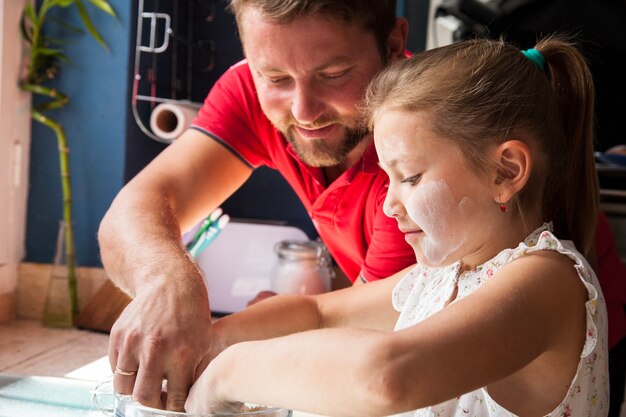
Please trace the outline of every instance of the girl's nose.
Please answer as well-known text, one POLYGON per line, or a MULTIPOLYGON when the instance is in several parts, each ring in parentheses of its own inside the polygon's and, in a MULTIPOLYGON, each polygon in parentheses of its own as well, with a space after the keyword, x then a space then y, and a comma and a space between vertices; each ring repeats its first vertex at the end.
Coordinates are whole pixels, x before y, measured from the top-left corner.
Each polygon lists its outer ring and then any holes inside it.
POLYGON ((403 206, 400 202, 395 196, 391 189, 389 189, 383 205, 383 212, 389 217, 395 218, 399 216, 404 210, 403 206))

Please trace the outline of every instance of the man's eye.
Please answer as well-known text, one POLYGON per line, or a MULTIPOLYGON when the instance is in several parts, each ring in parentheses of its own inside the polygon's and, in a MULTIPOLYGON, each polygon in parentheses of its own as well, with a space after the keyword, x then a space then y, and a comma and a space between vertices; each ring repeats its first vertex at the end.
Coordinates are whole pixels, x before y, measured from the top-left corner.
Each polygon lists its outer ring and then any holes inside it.
POLYGON ((289 78, 285 77, 277 77, 279 78, 268 77, 269 82, 273 84, 278 84, 282 82, 284 82, 289 78))
POLYGON ((327 79, 337 79, 342 77, 346 75, 349 71, 350 70, 345 70, 340 72, 334 73, 323 74, 323 77, 327 79))
POLYGON ((409 177, 406 178, 401 181, 401 183, 407 183, 412 186, 416 185, 420 180, 421 178, 421 174, 419 174, 409 177))

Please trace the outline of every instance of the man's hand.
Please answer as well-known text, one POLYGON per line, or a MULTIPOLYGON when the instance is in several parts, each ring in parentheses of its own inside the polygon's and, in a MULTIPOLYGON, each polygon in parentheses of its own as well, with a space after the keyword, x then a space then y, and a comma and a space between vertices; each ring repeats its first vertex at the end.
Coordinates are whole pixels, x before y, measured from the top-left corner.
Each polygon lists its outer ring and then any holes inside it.
POLYGON ((143 287, 123 312, 112 328, 109 345, 109 357, 111 368, 115 370, 114 379, 115 391, 122 394, 132 394, 134 400, 147 406, 183 412, 186 398, 195 376, 200 374, 208 362, 203 360, 210 350, 211 344, 211 316, 206 288, 201 280, 187 279, 184 283, 175 276, 167 283, 158 283, 143 287), (167 403, 163 404, 161 393, 163 380, 167 380, 167 403))

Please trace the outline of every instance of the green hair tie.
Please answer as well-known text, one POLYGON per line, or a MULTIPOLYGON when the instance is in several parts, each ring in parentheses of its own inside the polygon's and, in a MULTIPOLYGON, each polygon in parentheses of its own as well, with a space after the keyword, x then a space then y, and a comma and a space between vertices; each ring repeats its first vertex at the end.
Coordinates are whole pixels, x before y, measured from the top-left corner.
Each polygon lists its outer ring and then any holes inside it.
POLYGON ((545 59, 543 55, 537 50, 533 48, 529 48, 531 49, 524 50, 520 52, 527 58, 533 62, 537 67, 543 71, 545 70, 545 59))

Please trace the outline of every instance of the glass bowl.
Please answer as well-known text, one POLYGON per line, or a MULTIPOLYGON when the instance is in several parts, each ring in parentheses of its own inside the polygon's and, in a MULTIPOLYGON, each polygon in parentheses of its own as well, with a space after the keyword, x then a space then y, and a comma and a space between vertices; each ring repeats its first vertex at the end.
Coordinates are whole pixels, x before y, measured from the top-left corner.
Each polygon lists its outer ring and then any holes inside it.
POLYGON ((195 414, 191 413, 171 411, 148 407, 133 401, 130 395, 122 395, 113 391, 112 379, 108 379, 98 384, 92 393, 92 403, 96 409, 100 411, 104 416, 115 417, 223 417, 292 417, 292 411, 284 408, 260 406, 251 404, 243 404, 240 410, 234 411, 214 411, 210 413, 195 414))

